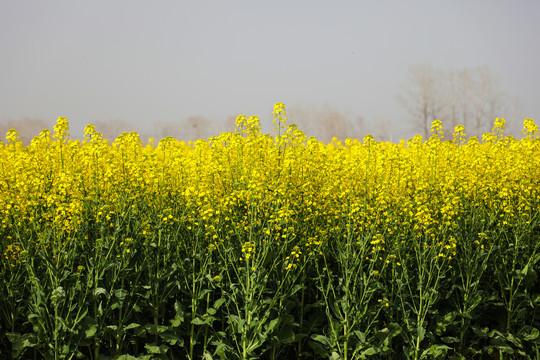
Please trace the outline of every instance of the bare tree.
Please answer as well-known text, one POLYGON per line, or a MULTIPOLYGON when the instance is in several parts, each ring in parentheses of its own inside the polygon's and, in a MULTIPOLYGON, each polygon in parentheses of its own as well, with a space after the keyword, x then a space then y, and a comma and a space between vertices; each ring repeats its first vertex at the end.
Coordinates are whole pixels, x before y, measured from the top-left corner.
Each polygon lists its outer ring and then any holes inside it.
POLYGON ((472 79, 472 86, 469 87, 469 95, 472 101, 474 110, 472 117, 469 119, 463 119, 464 125, 470 127, 478 136, 482 133, 490 130, 493 123, 497 117, 501 116, 506 106, 505 102, 498 89, 498 80, 487 67, 481 67, 469 70, 469 75, 472 79))
POLYGON ((429 136, 431 122, 440 119, 448 130, 459 124, 463 125, 474 135, 479 136, 484 132, 489 131, 493 123, 497 117, 502 117, 508 97, 503 96, 500 90, 497 77, 486 67, 479 67, 444 71, 428 65, 415 65, 410 68, 408 76, 408 87, 398 97, 415 121, 423 136, 429 136))
POLYGON ((329 105, 325 104, 321 108, 313 107, 309 108, 299 105, 290 107, 287 112, 289 123, 293 123, 297 125, 299 129, 304 131, 307 136, 313 136, 322 141, 327 142, 331 141, 333 137, 343 140, 347 138, 353 138, 359 134, 359 129, 362 129, 364 124, 363 118, 359 117, 355 120, 351 120, 350 116, 348 116, 329 105))
POLYGON ((108 139, 111 143, 119 136, 123 133, 133 131, 132 126, 128 122, 121 120, 111 120, 109 121, 96 121, 92 123, 95 127, 98 132, 102 135, 104 139, 108 139))
POLYGON ((415 121, 423 136, 426 137, 430 134, 431 123, 435 120, 440 120, 445 111, 445 97, 444 73, 439 69, 437 69, 430 65, 424 64, 410 66, 407 86, 402 94, 398 95, 398 99, 407 109, 415 121))
POLYGON ((170 136, 176 139, 181 140, 186 140, 182 136, 182 131, 180 123, 168 122, 158 122, 154 124, 152 135, 155 137, 156 145, 159 140, 170 136), (182 137, 182 139, 179 138, 182 137))

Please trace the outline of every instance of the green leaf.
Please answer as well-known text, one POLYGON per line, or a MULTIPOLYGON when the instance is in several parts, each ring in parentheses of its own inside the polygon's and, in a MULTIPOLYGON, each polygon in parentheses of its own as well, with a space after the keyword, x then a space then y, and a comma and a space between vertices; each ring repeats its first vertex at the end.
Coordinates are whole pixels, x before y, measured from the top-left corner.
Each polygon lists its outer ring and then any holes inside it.
POLYGON ((33 314, 29 314, 27 318, 28 318, 28 320, 31 324, 36 326, 39 325, 39 321, 40 317, 39 314, 31 313, 33 314))
POLYGON ((233 357, 228 355, 232 350, 231 346, 223 342, 219 341, 213 341, 210 343, 216 347, 214 353, 214 355, 220 356, 218 357, 221 359, 227 360, 233 357))
POLYGON ((86 331, 85 329, 85 334, 86 338, 90 338, 94 336, 96 333, 98 328, 96 324, 92 324, 86 331))
POLYGON ((499 350, 505 353, 511 354, 515 353, 511 346, 508 345, 503 337, 499 335, 497 335, 490 340, 490 344, 497 348, 499 350))
MULTIPOLYGON (((264 342, 265 340, 265 338, 257 337, 259 338, 255 338, 255 339, 251 344, 251 345, 247 347, 246 351, 251 354, 253 353, 253 351, 260 347, 264 342)), ((254 359, 256 358, 252 356, 247 359, 254 359)))
POLYGON ((226 299, 225 298, 221 298, 217 300, 216 301, 213 306, 213 308, 217 310, 225 303, 226 299))
POLYGON ((427 349, 424 350, 422 354, 421 358, 423 358, 428 355, 431 355, 433 358, 438 359, 436 358, 441 358, 447 354, 448 350, 452 350, 452 348, 448 346, 444 345, 433 345, 427 349))
POLYGON ((379 340, 383 340, 387 338, 390 334, 390 330, 388 328, 384 328, 379 330, 374 334, 375 338, 379 340))
POLYGON ((476 293, 474 297, 469 300, 468 303, 467 312, 469 312, 473 310, 482 302, 483 298, 483 297, 480 293, 476 293))
POLYGON ((61 350, 61 354, 64 355, 68 355, 70 352, 69 346, 65 344, 63 346, 62 344, 61 350))
POLYGON ((24 349, 34 347, 37 343, 35 336, 36 335, 32 333, 28 333, 21 335, 18 333, 5 333, 12 345, 17 358, 24 350, 24 349))
POLYGON ((196 299, 199 300, 204 299, 205 295, 212 291, 210 290, 212 289, 206 289, 202 290, 198 295, 197 293, 196 299))
POLYGON ((184 346, 184 340, 169 332, 166 332, 159 335, 161 339, 162 339, 171 345, 176 345, 182 347, 184 346))
POLYGON ((500 331, 496 329, 494 329, 490 331, 489 330, 488 337, 492 338, 498 336, 500 338, 504 338, 504 334, 500 331))
POLYGON ((371 347, 365 350, 361 353, 360 358, 364 358, 364 357, 373 355, 377 354, 377 350, 373 347, 371 347))
POLYGON ((291 328, 287 326, 283 326, 275 335, 278 340, 279 343, 284 344, 291 344, 295 339, 295 334, 291 328))
POLYGON ((158 325, 150 324, 145 326, 146 329, 150 335, 154 335, 163 333, 168 330, 168 327, 163 325, 158 325))
POLYGON ((94 289, 92 294, 95 299, 95 300, 99 300, 99 299, 102 295, 107 299, 111 298, 109 293, 106 289, 99 287, 101 288, 96 288, 94 289))
POLYGON ((448 337, 441 337, 441 340, 446 343, 448 344, 457 343, 460 341, 459 339, 455 337, 451 337, 447 336, 448 337))
MULTIPOLYGON (((251 319, 251 321, 248 326, 248 328, 249 330, 258 329, 261 322, 258 317, 254 317, 256 318, 251 319)), ((260 336, 266 336, 266 334, 262 333, 257 334, 260 336)))
POLYGON ((243 328, 245 321, 238 316, 236 315, 230 315, 229 314, 228 319, 229 324, 235 328, 236 328, 237 333, 240 334, 243 332, 243 328))
POLYGON ((172 327, 176 327, 180 326, 184 319, 184 318, 178 315, 172 320, 171 321, 171 325, 172 327))
POLYGON ((315 334, 311 336, 311 339, 320 343, 331 349, 333 346, 329 339, 325 336, 323 335, 315 334))
POLYGON ((170 348, 166 345, 162 344, 158 346, 150 344, 146 344, 145 347, 149 354, 158 354, 165 355, 169 349, 170 348))
MULTIPOLYGON (((85 306, 84 310, 76 315, 76 320, 75 318, 74 324, 78 324, 79 323, 85 319, 87 318, 88 310, 87 306, 86 308, 85 306)), ((75 308, 77 307, 72 307, 75 308)))
POLYGON ((288 296, 291 296, 306 286, 303 284, 298 284, 294 286, 291 290, 291 291, 288 296))
POLYGON ((485 327, 486 328, 482 328, 475 326, 471 326, 471 328, 476 335, 483 339, 486 339, 488 336, 489 328, 485 327))
MULTIPOLYGON (((411 353, 412 355, 413 351, 410 345, 409 346, 403 345, 402 350, 402 354, 404 359, 409 360, 411 357, 411 353)), ((402 333, 405 334, 405 333, 406 332, 402 333)))
POLYGON ((390 337, 392 337, 392 338, 398 335, 402 332, 402 328, 398 323, 392 322, 393 323, 389 323, 388 326, 390 330, 390 337))
POLYGON ((418 340, 421 341, 423 340, 425 336, 425 332, 426 332, 424 328, 422 326, 418 326, 417 328, 417 332, 418 340))
POLYGON ((321 343, 314 341, 308 341, 309 346, 313 349, 315 353, 321 357, 326 358, 330 357, 329 356, 329 354, 326 350, 321 344, 321 343))
POLYGON ((510 333, 507 333, 505 337, 507 341, 508 341, 515 345, 516 347, 521 348, 522 346, 520 339, 519 339, 515 337, 510 333))
POLYGON ((146 337, 147 335, 147 331, 145 326, 141 326, 133 329, 133 335, 137 337, 146 337))
MULTIPOLYGON (((136 360, 155 360, 156 358, 155 356, 151 355, 141 355, 136 358, 136 360)), ((107 360, 107 358, 104 358, 104 360, 107 360)))
POLYGON ((521 274, 522 272, 525 276, 528 272, 529 267, 527 263, 525 266, 521 271, 521 274))
POLYGON ((266 333, 269 334, 273 331, 273 330, 280 322, 280 318, 276 318, 272 320, 271 320, 267 327, 266 328, 266 333))
POLYGON ((178 327, 184 320, 184 311, 183 311, 181 303, 178 301, 176 301, 174 305, 174 307, 176 314, 175 318, 171 321, 173 327, 178 327))
POLYGON ((128 325, 124 327, 124 330, 128 330, 137 328, 141 326, 140 324, 136 323, 132 323, 128 324, 128 325))
POLYGON ((360 343, 365 343, 366 341, 365 333, 362 332, 358 330, 352 332, 356 335, 356 337, 359 339, 360 343))
POLYGON ((525 325, 518 330, 517 335, 520 338, 526 341, 533 341, 537 339, 540 334, 539 330, 538 329, 528 325, 525 325))
POLYGON ((194 318, 191 322, 191 324, 198 325, 204 325, 206 324, 203 320, 198 317, 194 318))
POLYGON ((118 289, 114 291, 114 295, 120 302, 124 302, 126 296, 128 292, 126 290, 122 289, 118 289))
POLYGON ((332 353, 329 358, 329 360, 341 360, 341 358, 339 354, 335 352, 332 352, 332 353))
POLYGON ((340 314, 339 307, 336 306, 337 301, 330 301, 328 305, 329 308, 334 318, 338 319, 342 319, 341 315, 340 314))
POLYGON ((217 311, 215 310, 217 309, 212 308, 208 308, 207 311, 208 314, 211 315, 215 315, 217 311))

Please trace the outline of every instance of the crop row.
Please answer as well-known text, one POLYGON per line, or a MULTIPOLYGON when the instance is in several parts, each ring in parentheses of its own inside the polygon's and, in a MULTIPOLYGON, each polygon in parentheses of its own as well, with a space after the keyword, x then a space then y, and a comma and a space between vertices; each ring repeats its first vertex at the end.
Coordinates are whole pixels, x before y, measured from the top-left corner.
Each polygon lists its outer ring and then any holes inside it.
POLYGON ((0 149, 0 358, 176 359, 181 358, 257 359, 312 358, 349 359, 453 358, 457 359, 534 358, 540 354, 539 214, 540 144, 538 127, 528 118, 521 139, 504 136, 504 119, 497 119, 493 131, 479 139, 467 137, 463 126, 456 127, 452 141, 445 141, 441 122, 433 122, 431 138, 416 137, 396 144, 376 141, 370 136, 325 144, 287 123, 284 105, 276 103, 273 134, 263 134, 257 117, 238 116, 236 131, 188 144, 169 138, 144 146, 136 133, 125 133, 110 144, 89 124, 83 141, 70 140, 68 120, 60 117, 52 133, 44 129, 26 148, 12 129, 0 149))

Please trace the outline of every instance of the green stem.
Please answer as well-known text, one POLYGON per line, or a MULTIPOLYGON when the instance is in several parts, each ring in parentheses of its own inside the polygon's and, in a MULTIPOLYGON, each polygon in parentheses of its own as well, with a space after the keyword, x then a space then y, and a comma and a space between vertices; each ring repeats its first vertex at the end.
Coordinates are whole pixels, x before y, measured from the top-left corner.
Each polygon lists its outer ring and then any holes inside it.
MULTIPOLYGON (((191 318, 192 322, 191 323, 190 334, 189 357, 191 359, 193 359, 193 353, 195 341, 194 338, 194 328, 195 326, 193 322, 196 316, 196 311, 197 307, 196 300, 196 292, 197 294, 196 281, 195 274, 193 274, 192 279, 192 288, 191 305, 192 313, 191 318)), ((195 257, 193 257, 193 258, 192 268, 194 272, 195 266, 195 257)))
POLYGON ((243 342, 242 346, 243 350, 243 359, 247 359, 248 337, 247 331, 250 327, 251 321, 251 310, 252 300, 251 281, 247 261, 246 264, 246 289, 248 294, 244 308, 245 317, 246 321, 243 327, 242 334, 243 342))
MULTIPOLYGON (((207 345, 208 341, 208 326, 205 326, 205 330, 203 346, 203 351, 206 350, 207 345)), ((207 293, 206 306, 206 313, 208 313, 208 309, 210 308, 210 293, 211 292, 207 293)))
MULTIPOLYGON (((121 332, 123 328, 123 303, 119 308, 119 320, 118 327, 116 335, 116 352, 118 353, 121 349, 121 336, 122 338, 121 332)), ((124 287, 124 278, 122 275, 121 284, 121 288, 123 291, 124 287)))
MULTIPOLYGON (((302 332, 303 327, 304 313, 304 303, 305 291, 305 287, 302 287, 301 293, 300 312, 300 318, 299 327, 302 332)), ((302 341, 298 341, 297 354, 298 357, 302 357, 302 341)), ((303 283, 305 284, 305 273, 303 277, 304 279, 303 283)))

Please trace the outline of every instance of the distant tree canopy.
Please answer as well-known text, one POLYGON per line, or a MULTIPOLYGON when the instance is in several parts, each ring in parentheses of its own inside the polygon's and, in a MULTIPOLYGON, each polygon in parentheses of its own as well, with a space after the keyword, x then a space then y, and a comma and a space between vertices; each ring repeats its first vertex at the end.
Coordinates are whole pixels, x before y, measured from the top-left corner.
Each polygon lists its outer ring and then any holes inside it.
POLYGON ((293 106, 288 109, 289 118, 289 122, 298 125, 299 129, 304 131, 307 136, 313 136, 322 141, 329 142, 335 137, 343 141, 347 138, 353 138, 359 136, 364 126, 364 120, 360 117, 353 119, 347 114, 341 112, 327 103, 319 107, 315 106, 305 106, 299 105, 293 106))
POLYGON ((471 135, 479 136, 490 129, 496 118, 504 116, 504 112, 509 106, 509 97, 504 95, 499 86, 498 79, 488 67, 479 67, 456 70, 445 70, 426 64, 419 64, 410 67, 406 87, 397 97, 415 121, 416 129, 425 136, 429 135, 432 121, 441 120, 447 129, 452 129, 457 125, 464 125, 467 131, 471 135))

